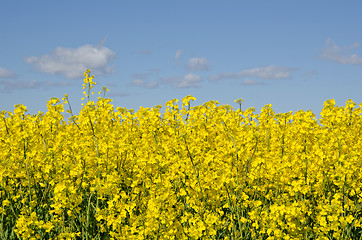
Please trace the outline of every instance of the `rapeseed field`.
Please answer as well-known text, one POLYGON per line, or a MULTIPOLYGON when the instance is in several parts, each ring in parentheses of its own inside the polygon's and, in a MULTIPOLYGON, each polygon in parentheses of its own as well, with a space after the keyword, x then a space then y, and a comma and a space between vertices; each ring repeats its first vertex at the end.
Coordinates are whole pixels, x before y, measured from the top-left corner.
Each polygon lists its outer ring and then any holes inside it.
POLYGON ((237 108, 211 101, 199 106, 191 106, 195 97, 189 96, 182 99, 182 107, 175 98, 165 104, 165 114, 160 114, 161 105, 136 111, 111 105, 112 100, 104 97, 108 88, 103 88, 96 101, 92 101, 94 78, 88 69, 84 74, 84 103, 78 115, 73 114, 67 94, 62 100, 53 97, 47 104, 47 112, 29 115, 25 106, 16 104, 14 112, 1 111, 0 119, 0 239, 9 239, 223 239, 362 239, 362 106, 348 100, 343 108, 336 106, 334 100, 329 100, 324 103, 319 124, 311 110, 276 114, 270 104, 263 107, 258 115, 253 107, 242 111, 242 99, 235 100, 237 108), (72 116, 66 120, 64 116, 64 109, 72 116))

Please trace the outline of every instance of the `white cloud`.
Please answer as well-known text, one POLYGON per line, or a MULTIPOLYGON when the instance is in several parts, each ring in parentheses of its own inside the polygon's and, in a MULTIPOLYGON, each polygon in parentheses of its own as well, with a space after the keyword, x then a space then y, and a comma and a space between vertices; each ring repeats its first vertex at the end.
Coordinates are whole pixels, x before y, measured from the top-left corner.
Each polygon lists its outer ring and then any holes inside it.
POLYGON ((190 73, 183 77, 174 77, 164 78, 161 80, 165 83, 173 84, 172 85, 173 87, 178 88, 182 88, 199 87, 201 86, 200 83, 202 80, 200 76, 190 73))
POLYGON ((244 70, 238 73, 238 76, 241 77, 248 76, 252 76, 264 79, 282 79, 289 78, 291 75, 291 71, 294 69, 272 65, 267 67, 261 68, 255 68, 247 70, 244 70))
POLYGON ((132 80, 130 83, 131 85, 140 87, 149 88, 155 88, 159 86, 159 82, 155 81, 151 81, 151 82, 145 80, 149 77, 150 74, 148 73, 133 73, 132 76, 132 80))
POLYGON ((16 74, 13 72, 6 69, 0 67, 0 78, 15 78, 16 74))
POLYGON ((269 66, 260 68, 254 68, 241 71, 238 73, 225 72, 217 75, 213 75, 208 77, 209 80, 214 81, 220 80, 223 79, 240 78, 249 76, 250 77, 255 77, 263 79, 283 79, 290 78, 291 76, 291 72, 295 69, 289 68, 272 65, 269 66))
POLYGON ((176 59, 176 60, 180 58, 183 51, 182 50, 178 50, 176 53, 174 58, 176 59))
POLYGON ((145 81, 140 79, 135 79, 131 81, 131 84, 135 86, 143 86, 145 83, 145 81))
POLYGON ((352 54, 348 55, 347 53, 349 50, 360 46, 360 44, 359 43, 355 43, 349 46, 341 47, 337 46, 335 42, 331 39, 327 39, 326 42, 326 46, 325 48, 321 50, 321 54, 319 56, 320 59, 324 59, 336 62, 340 64, 362 64, 362 58, 360 57, 356 54, 352 54))
POLYGON ((26 57, 24 59, 27 64, 32 64, 35 69, 42 72, 53 74, 61 74, 66 76, 66 78, 71 79, 82 78, 85 70, 89 68, 93 72, 97 72, 97 74, 107 74, 111 73, 115 71, 113 68, 108 66, 109 62, 113 60, 116 54, 112 51, 104 46, 99 46, 86 45, 76 48, 68 48, 58 47, 52 52, 50 54, 37 57, 36 56, 26 57))
POLYGON ((160 84, 169 84, 176 88, 181 88, 200 87, 200 83, 203 79, 201 77, 192 73, 190 73, 182 77, 171 77, 163 78, 159 79, 162 81, 147 81, 148 74, 139 73, 135 73, 133 74, 132 75, 132 81, 131 79, 130 85, 136 86, 138 87, 149 88, 149 89, 159 87, 160 84))
POLYGON ((235 73, 228 72, 224 72, 216 75, 212 75, 207 78, 211 81, 217 81, 223 79, 228 79, 239 78, 237 74, 235 73))
POLYGON ((188 63, 186 64, 185 68, 190 71, 195 71, 208 70, 210 64, 208 60, 204 57, 199 57, 201 58, 193 58, 189 59, 188 63))
POLYGON ((0 85, 3 86, 3 91, 5 92, 9 92, 13 90, 27 89, 31 89, 40 88, 48 89, 48 87, 63 87, 71 85, 69 82, 63 82, 41 81, 32 80, 26 81, 12 81, 8 80, 4 81, 5 80, 1 81, 0 80, 0 85))
POLYGON ((155 81, 149 82, 144 81, 146 80, 140 79, 133 79, 131 82, 132 85, 140 87, 149 88, 155 88, 159 86, 159 83, 155 81))

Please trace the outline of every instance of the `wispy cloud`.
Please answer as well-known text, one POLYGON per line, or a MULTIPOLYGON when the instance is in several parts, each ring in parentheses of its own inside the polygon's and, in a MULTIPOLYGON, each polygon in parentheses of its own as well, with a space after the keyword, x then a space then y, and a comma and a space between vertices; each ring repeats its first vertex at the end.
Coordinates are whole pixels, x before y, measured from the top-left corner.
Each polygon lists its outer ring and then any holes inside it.
POLYGON ((180 55, 184 52, 182 50, 178 50, 176 53, 174 58, 175 58, 176 61, 178 59, 182 56, 180 55))
POLYGON ((152 68, 147 71, 154 73, 157 73, 161 71, 161 69, 157 68, 152 68))
POLYGON ((290 68, 272 65, 269 66, 260 68, 254 68, 241 71, 237 73, 225 72, 216 75, 212 75, 207 78, 211 81, 217 81, 223 79, 235 79, 245 77, 255 77, 263 79, 286 79, 291 77, 291 72, 295 70, 291 68, 290 68))
POLYGON ((187 71, 197 71, 208 70, 210 64, 208 60, 204 57, 199 57, 201 58, 193 58, 189 59, 189 60, 185 67, 187 71))
POLYGON ((342 47, 337 46, 335 42, 331 39, 327 39, 325 44, 325 48, 321 50, 321 54, 319 56, 320 59, 324 59, 336 62, 340 64, 362 64, 362 58, 360 57, 356 54, 352 54, 348 55, 348 51, 354 48, 356 48, 360 46, 360 44, 358 43, 354 43, 348 46, 342 47))
POLYGON ((94 72, 97 72, 97 74, 107 74, 112 73, 116 70, 107 65, 114 59, 116 53, 103 46, 99 46, 85 45, 77 48, 68 48, 58 47, 48 55, 38 56, 32 56, 24 58, 25 62, 32 65, 37 71, 47 73, 54 74, 58 74, 65 75, 65 77, 69 79, 73 79, 82 78, 84 71, 89 68, 94 72))
POLYGON ((112 97, 122 97, 129 96, 129 94, 128 93, 116 92, 113 91, 108 94, 112 97))
POLYGON ((142 49, 140 53, 143 55, 151 55, 152 53, 152 51, 146 49, 142 49))
POLYGON ((145 80, 149 75, 150 74, 140 73, 133 73, 132 75, 132 79, 140 79, 145 80))
POLYGON ((174 87, 177 88, 186 88, 197 87, 201 87, 200 81, 201 83, 202 79, 200 76, 190 73, 182 77, 174 77, 162 78, 161 80, 163 83, 170 84, 174 87))
POLYGON ((134 79, 131 81, 131 85, 141 87, 148 88, 152 89, 150 88, 155 88, 159 86, 159 83, 155 81, 148 82, 142 79, 134 79))
POLYGON ((217 81, 223 79, 227 79, 240 78, 237 73, 226 72, 222 72, 222 73, 214 75, 209 76, 208 79, 208 80, 213 81, 217 81))
POLYGON ((303 76, 306 77, 312 77, 318 74, 317 70, 313 69, 311 70, 310 70, 304 73, 303 76))
POLYGON ((47 89, 50 87, 64 87, 72 85, 68 82, 63 82, 65 81, 60 82, 44 81, 28 80, 30 81, 15 81, 5 80, 1 80, 0 82, 0 86, 3 86, 2 91, 7 93, 13 91, 13 90, 30 89, 35 89, 40 88, 47 89))
POLYGON ((16 76, 15 72, 10 71, 6 69, 0 67, 0 78, 15 78, 16 76))
POLYGON ((248 79, 244 79, 241 83, 241 85, 247 86, 260 85, 264 85, 264 83, 256 80, 248 79))
POLYGON ((148 73, 136 73, 132 74, 132 80, 130 83, 130 85, 136 86, 138 87, 149 88, 149 89, 158 87, 159 86, 159 82, 155 81, 146 81, 150 74, 148 73))
POLYGON ((292 69, 293 68, 289 68, 271 65, 271 66, 266 67, 262 68, 255 68, 241 71, 238 75, 241 77, 248 76, 252 76, 264 79, 283 79, 290 78, 292 69))

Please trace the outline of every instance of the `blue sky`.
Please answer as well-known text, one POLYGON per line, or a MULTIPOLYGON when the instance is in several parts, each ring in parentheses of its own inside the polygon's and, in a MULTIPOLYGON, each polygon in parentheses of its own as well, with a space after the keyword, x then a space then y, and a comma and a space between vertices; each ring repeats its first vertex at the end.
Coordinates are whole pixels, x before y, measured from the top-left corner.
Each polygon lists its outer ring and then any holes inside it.
POLYGON ((91 69, 97 83, 96 90, 104 86, 109 87, 108 97, 113 99, 113 105, 137 110, 141 107, 153 107, 160 104, 164 107, 165 102, 175 98, 180 100, 190 94, 198 99, 192 105, 199 105, 211 100, 217 100, 222 104, 228 104, 237 109, 234 99, 245 98, 243 109, 255 106, 257 114, 265 104, 271 104, 276 113, 311 109, 318 117, 325 100, 333 98, 342 107, 349 98, 358 104, 362 102, 362 30, 362 1, 241 1, 215 1, 211 0, 185 1, 63 1, 1 1, 0 9, 0 110, 14 111, 14 104, 24 104, 31 114, 46 112, 46 102, 52 97, 62 98, 67 93, 74 111, 78 113, 81 106, 83 74, 87 67, 91 69))

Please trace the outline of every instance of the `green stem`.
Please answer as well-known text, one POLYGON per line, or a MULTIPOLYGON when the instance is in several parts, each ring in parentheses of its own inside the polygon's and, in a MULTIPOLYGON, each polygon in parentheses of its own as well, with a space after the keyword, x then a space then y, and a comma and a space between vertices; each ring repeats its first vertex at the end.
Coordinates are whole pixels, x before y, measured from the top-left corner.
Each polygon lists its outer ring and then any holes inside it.
POLYGON ((96 147, 97 158, 98 157, 99 159, 99 153, 97 139, 95 135, 95 133, 94 129, 93 124, 89 115, 88 116, 89 120, 93 136, 96 147))
POLYGON ((70 102, 67 96, 66 98, 67 102, 70 110, 71 118, 73 122, 77 127, 79 130, 80 132, 80 128, 79 125, 75 122, 73 112, 71 107, 70 102))
MULTIPOLYGON (((186 140, 185 135, 184 137, 185 145, 190 159, 193 166, 194 174, 196 175, 199 187, 201 192, 202 198, 203 202, 204 201, 206 207, 207 205, 206 198, 204 196, 202 187, 200 181, 199 177, 199 173, 196 168, 193 157, 192 156, 192 155, 189 150, 186 140)), ((204 218, 203 215, 204 211, 201 213, 202 219, 204 218)))
POLYGON ((227 126, 225 122, 222 122, 224 125, 226 129, 229 136, 229 137, 233 143, 236 153, 237 165, 236 169, 237 171, 237 187, 239 187, 239 178, 238 169, 239 171, 238 165, 239 161, 238 156, 238 148, 237 148, 234 140, 231 135, 227 126))
POLYGON ((4 115, 3 121, 4 121, 7 134, 9 137, 9 131, 6 121, 5 117, 4 115))

